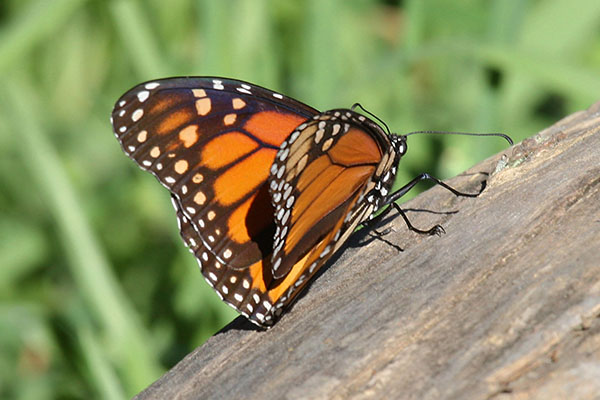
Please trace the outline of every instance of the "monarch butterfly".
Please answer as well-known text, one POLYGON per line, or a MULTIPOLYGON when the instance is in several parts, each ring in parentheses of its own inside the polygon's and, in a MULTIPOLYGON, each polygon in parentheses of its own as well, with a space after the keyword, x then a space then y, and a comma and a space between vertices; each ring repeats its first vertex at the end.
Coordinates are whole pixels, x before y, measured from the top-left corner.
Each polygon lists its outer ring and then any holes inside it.
MULTIPOLYGON (((197 259, 204 277, 220 298, 258 326, 270 327, 311 278, 340 247, 357 227, 373 218, 375 212, 385 205, 390 205, 422 179, 432 179, 457 195, 478 196, 459 192, 424 173, 398 191, 391 193, 398 163, 407 150, 406 136, 387 133, 373 120, 350 109, 338 109, 321 112, 295 100, 256 85, 232 79, 204 77, 166 78, 143 83, 131 89, 117 101, 111 119, 115 134, 125 153, 143 169, 151 172, 170 192, 182 238, 197 259)), ((443 229, 437 225, 426 232, 412 226, 400 208, 396 206, 411 230, 423 233, 440 233, 443 229)))

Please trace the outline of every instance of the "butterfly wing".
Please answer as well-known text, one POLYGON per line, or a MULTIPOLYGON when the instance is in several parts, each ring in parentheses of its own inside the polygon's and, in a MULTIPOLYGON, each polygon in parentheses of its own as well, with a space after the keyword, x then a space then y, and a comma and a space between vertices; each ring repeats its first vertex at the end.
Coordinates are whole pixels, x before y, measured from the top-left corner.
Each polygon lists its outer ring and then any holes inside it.
POLYGON ((260 314, 252 320, 262 325, 261 318, 271 305, 262 300, 271 281, 270 266, 274 231, 273 208, 266 183, 272 163, 280 145, 295 127, 318 112, 310 107, 272 91, 244 82, 220 78, 171 78, 144 83, 133 88, 119 99, 112 113, 112 121, 115 133, 125 153, 143 169, 149 171, 171 192, 183 239, 196 256, 206 279, 223 299, 246 316, 260 314), (268 264, 267 273, 263 273, 263 260, 268 264), (262 306, 263 315, 257 311, 259 302, 262 306))
POLYGON ((272 297, 280 296, 274 307, 280 307, 290 301, 310 278, 333 254, 345 241, 358 225, 365 220, 376 210, 393 183, 397 160, 395 151, 388 137, 377 124, 350 110, 333 110, 325 112, 302 124, 283 142, 271 169, 269 185, 275 211, 276 230, 272 260, 273 277, 284 280, 279 286, 271 288, 272 297))

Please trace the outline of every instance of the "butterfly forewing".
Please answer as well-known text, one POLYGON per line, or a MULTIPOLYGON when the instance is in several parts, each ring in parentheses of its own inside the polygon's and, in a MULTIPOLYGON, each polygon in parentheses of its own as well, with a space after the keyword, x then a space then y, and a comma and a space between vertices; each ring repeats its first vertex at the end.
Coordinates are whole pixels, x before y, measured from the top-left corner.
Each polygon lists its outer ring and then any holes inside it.
MULTIPOLYGON (((280 145, 293 129, 317 111, 301 103, 260 87, 243 82, 218 78, 172 78, 145 83, 133 88, 120 98, 111 114, 115 133, 125 153, 142 168, 151 172, 172 194, 183 239, 197 257, 205 277, 221 297, 245 315, 264 317, 265 309, 270 307, 266 290, 272 279, 270 275, 270 263, 274 230, 273 211, 266 181, 273 161, 280 145), (262 268, 266 263, 269 274, 262 274, 262 268)), ((255 317, 254 322, 261 324, 260 318, 255 317)))

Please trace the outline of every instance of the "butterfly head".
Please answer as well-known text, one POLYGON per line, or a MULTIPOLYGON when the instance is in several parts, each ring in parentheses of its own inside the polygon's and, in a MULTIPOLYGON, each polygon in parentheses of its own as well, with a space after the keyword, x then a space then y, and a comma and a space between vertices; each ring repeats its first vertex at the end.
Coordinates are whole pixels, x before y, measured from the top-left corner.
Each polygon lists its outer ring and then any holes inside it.
POLYGON ((405 135, 401 135, 391 134, 390 137, 391 142, 394 149, 396 153, 398 158, 399 158, 405 155, 407 151, 407 138, 405 135))

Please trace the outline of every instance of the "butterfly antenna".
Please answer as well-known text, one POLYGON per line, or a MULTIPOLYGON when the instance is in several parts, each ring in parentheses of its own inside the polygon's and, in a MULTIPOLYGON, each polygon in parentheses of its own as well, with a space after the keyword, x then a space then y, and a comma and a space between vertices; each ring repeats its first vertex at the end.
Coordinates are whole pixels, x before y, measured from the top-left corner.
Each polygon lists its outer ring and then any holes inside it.
POLYGON ((377 120, 380 124, 384 126, 386 130, 388 135, 391 135, 391 132, 387 124, 381 119, 376 115, 366 109, 359 103, 355 103, 352 107, 351 109, 353 110, 356 108, 358 108, 373 118, 377 120))
POLYGON ((513 140, 507 135, 502 133, 478 133, 460 132, 444 131, 426 130, 421 131, 416 131, 408 133, 403 136, 407 136, 417 134, 431 134, 450 135, 454 135, 477 136, 495 136, 504 138, 510 145, 514 144, 513 140))

